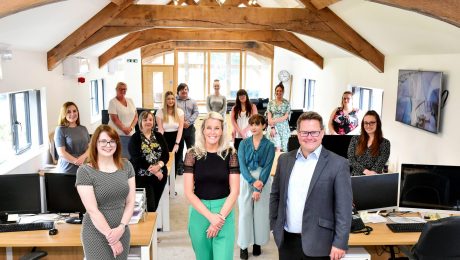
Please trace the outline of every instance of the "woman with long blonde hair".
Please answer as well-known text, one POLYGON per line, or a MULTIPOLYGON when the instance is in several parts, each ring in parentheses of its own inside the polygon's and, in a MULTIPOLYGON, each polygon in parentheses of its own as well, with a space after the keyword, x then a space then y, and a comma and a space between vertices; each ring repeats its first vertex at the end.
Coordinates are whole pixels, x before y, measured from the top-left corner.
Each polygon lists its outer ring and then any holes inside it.
MULTIPOLYGON (((179 151, 183 151, 183 141, 182 137, 184 125, 184 111, 177 107, 175 95, 172 91, 167 91, 164 96, 163 108, 158 110, 156 114, 156 118, 158 127, 158 132, 162 133, 165 139, 168 146, 169 151, 176 153, 179 151)), ((175 161, 176 169, 178 169, 181 154, 175 154, 175 161)), ((177 176, 177 170, 176 173, 177 176)))
POLYGON ((234 207, 239 193, 240 174, 237 155, 234 148, 229 147, 223 128, 224 122, 222 115, 216 112, 210 112, 205 116, 194 147, 188 150, 184 163, 184 192, 186 197, 191 204, 189 218, 188 230, 194 251, 197 259, 231 260, 233 256, 235 233, 234 207))
POLYGON ((58 168, 61 173, 76 173, 79 166, 83 164, 88 156, 88 151, 87 151, 90 138, 87 128, 80 124, 80 119, 78 107, 74 102, 64 102, 61 108, 58 123, 58 125, 55 130, 54 139, 56 150, 59 156, 58 163, 58 168))

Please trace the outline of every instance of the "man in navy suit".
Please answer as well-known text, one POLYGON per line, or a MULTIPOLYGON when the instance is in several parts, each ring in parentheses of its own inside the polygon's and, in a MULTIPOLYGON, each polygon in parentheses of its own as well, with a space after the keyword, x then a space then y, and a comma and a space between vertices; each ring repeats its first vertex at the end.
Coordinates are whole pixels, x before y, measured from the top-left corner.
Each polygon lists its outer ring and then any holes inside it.
POLYGON ((317 112, 306 112, 299 117, 297 123, 297 132, 300 148, 280 155, 278 162, 270 196, 270 225, 279 253, 279 259, 283 260, 308 259, 326 259, 337 260, 344 256, 348 247, 348 241, 351 223, 352 209, 352 193, 348 160, 324 148, 321 144, 324 133, 323 119, 317 112))

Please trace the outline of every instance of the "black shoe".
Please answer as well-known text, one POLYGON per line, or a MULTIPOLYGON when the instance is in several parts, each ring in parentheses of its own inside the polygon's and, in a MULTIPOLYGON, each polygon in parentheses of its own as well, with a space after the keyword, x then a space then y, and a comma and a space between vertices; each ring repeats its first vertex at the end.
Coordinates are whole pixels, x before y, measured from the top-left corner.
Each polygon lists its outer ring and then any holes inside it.
POLYGON ((261 255, 261 246, 256 244, 254 244, 253 247, 253 254, 254 256, 258 256, 261 255))
POLYGON ((242 259, 247 260, 248 258, 248 249, 240 249, 240 259, 242 259))

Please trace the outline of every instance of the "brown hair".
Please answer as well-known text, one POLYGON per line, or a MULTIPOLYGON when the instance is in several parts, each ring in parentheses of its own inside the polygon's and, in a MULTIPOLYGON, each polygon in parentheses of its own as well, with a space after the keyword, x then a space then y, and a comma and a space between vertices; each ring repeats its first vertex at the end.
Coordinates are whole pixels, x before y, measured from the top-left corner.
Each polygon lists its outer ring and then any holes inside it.
POLYGON ((284 86, 281 81, 279 84, 275 86, 275 91, 276 93, 277 88, 281 88, 284 94, 284 86))
POLYGON ((98 162, 98 152, 97 147, 98 143, 98 139, 101 133, 104 132, 111 138, 116 141, 117 147, 116 151, 113 155, 113 159, 115 164, 118 169, 123 169, 123 164, 121 155, 122 149, 119 135, 113 128, 107 125, 100 125, 94 132, 91 139, 89 146, 89 152, 88 161, 94 169, 99 169, 98 162))
POLYGON ((367 144, 369 139, 369 135, 367 133, 364 128, 364 118, 367 116, 371 116, 375 117, 376 121, 376 130, 374 136, 373 142, 369 148, 373 157, 377 157, 379 155, 379 151, 380 145, 383 140, 383 133, 381 127, 382 125, 381 120, 377 112, 373 110, 368 110, 370 111, 367 111, 363 118, 361 122, 361 134, 360 134, 355 154, 359 156, 363 155, 365 152, 367 148, 367 144))
POLYGON ((76 123, 78 127, 80 124, 80 117, 79 110, 77 106, 74 102, 68 101, 69 102, 65 102, 61 107, 58 123, 59 126, 64 126, 68 127, 69 125, 69 123, 67 119, 66 120, 67 109, 71 106, 75 106, 76 109, 78 113, 78 117, 76 123))
POLYGON ((249 97, 246 91, 247 90, 241 89, 237 92, 235 104, 233 110, 234 108, 234 119, 237 120, 239 115, 242 110, 242 105, 240 99, 239 101, 239 96, 241 96, 245 95, 246 97, 245 107, 246 109, 246 115, 247 117, 251 116, 252 112, 252 104, 249 99, 249 97))
POLYGON ((321 130, 323 130, 324 129, 323 120, 321 116, 321 115, 316 112, 312 111, 308 111, 301 114, 297 120, 297 131, 299 131, 300 127, 300 123, 305 120, 317 120, 320 124, 321 130))
POLYGON ((249 125, 254 125, 252 124, 261 125, 266 125, 266 121, 265 117, 259 114, 255 114, 251 116, 248 121, 249 125))
POLYGON ((142 120, 147 119, 149 115, 152 116, 153 120, 153 124, 152 129, 156 128, 155 127, 155 118, 154 114, 150 111, 146 111, 148 110, 144 111, 143 111, 140 113, 138 122, 139 130, 142 131, 143 129, 142 124, 142 120))

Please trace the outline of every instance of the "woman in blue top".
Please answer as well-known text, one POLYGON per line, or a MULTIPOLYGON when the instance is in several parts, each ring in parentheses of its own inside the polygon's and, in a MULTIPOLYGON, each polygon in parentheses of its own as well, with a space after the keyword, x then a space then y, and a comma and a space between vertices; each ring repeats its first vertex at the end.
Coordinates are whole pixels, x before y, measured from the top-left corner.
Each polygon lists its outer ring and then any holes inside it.
POLYGON ((252 136, 242 141, 238 151, 238 158, 240 167, 240 171, 243 177, 240 180, 240 192, 238 200, 239 208, 239 221, 238 244, 240 248, 240 259, 248 259, 248 247, 253 243, 253 255, 257 256, 261 254, 261 246, 268 243, 270 234, 269 219, 269 199, 271 187, 270 173, 275 153, 275 149, 274 144, 264 137, 263 132, 266 125, 265 118, 258 114, 254 114, 249 119, 249 123, 252 134, 252 136))

